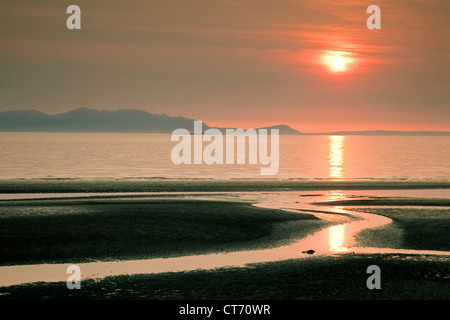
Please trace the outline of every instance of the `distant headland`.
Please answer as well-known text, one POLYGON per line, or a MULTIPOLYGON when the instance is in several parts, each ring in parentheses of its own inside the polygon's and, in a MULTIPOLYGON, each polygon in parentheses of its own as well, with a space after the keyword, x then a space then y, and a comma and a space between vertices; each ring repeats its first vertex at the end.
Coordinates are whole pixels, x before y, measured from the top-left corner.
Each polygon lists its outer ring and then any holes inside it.
MULTIPOLYGON (((98 133, 171 133, 176 129, 181 128, 185 128, 193 132, 193 125, 196 120, 181 116, 174 117, 163 114, 150 113, 144 110, 132 109, 121 109, 113 111, 93 109, 85 107, 81 107, 67 112, 51 115, 35 110, 22 110, 6 111, 0 112, 0 131, 5 132, 75 132, 98 133)), ((301 132, 285 124, 275 124, 277 125, 262 127, 253 129, 279 129, 279 135, 405 135, 450 136, 450 132, 444 131, 391 131, 381 130, 326 132, 322 133, 309 133, 301 132)), ((204 130, 212 128, 203 122, 204 130)), ((223 130, 227 128, 217 128, 223 130)))

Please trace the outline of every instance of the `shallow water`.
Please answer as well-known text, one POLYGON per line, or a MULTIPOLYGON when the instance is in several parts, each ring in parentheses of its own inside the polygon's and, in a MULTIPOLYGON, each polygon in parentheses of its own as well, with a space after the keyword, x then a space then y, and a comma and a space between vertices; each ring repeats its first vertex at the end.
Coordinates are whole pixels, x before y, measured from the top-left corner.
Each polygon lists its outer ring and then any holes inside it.
MULTIPOLYGON (((175 196, 173 195, 189 196, 198 195, 204 197, 210 195, 223 195, 249 195, 248 202, 255 196, 256 192, 228 191, 217 191, 203 192, 199 191, 191 192, 175 192, 171 191, 169 192, 105 192, 53 193, 6 193, 0 194, 0 200, 44 199, 65 198, 107 197, 154 196, 175 196)), ((290 198, 294 194, 302 197, 309 196, 328 196, 328 201, 333 201, 349 199, 357 197, 410 197, 431 198, 450 199, 450 189, 408 189, 404 190, 350 190, 312 191, 300 193, 298 191, 282 192, 290 198)), ((278 196, 270 200, 278 204, 278 196)), ((267 202, 263 205, 270 207, 273 205, 267 202)))
MULTIPOLYGON (((316 206, 310 203, 318 202, 370 197, 414 196, 440 198, 445 190, 358 190, 357 191, 269 192, 254 192, 204 193, 200 192, 190 193, 177 193, 177 198, 181 195, 187 199, 210 199, 226 201, 240 201, 253 203, 257 206, 312 214, 317 217, 333 224, 311 235, 293 243, 275 248, 224 253, 186 256, 171 258, 165 258, 103 262, 77 263, 82 273, 82 279, 95 278, 103 278, 108 276, 186 271, 201 269, 210 269, 228 267, 244 267, 249 264, 283 260, 297 258, 307 258, 326 255, 339 255, 353 253, 387 253, 450 256, 450 252, 446 251, 393 249, 392 248, 358 247, 354 236, 364 229, 381 227, 390 223, 391 219, 380 215, 350 211, 341 207, 316 206), (314 250, 313 256, 304 252, 309 250, 314 250)), ((69 275, 65 272, 70 263, 59 264, 24 265, 0 267, 0 286, 4 286, 41 281, 51 282, 60 281, 66 281, 69 275)), ((174 193, 157 193, 159 199, 173 197, 174 193)), ((447 189, 444 197, 450 197, 447 189)), ((144 195, 151 196, 151 192, 144 195)))

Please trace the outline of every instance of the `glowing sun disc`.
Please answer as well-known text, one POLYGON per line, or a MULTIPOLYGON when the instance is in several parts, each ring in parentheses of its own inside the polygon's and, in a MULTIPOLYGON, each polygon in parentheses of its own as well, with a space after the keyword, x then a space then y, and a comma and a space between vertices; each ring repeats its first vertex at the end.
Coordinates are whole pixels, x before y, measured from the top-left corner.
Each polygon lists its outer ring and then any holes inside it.
POLYGON ((332 61, 332 65, 333 69, 337 71, 342 70, 343 70, 346 64, 345 59, 341 56, 335 56, 332 61))

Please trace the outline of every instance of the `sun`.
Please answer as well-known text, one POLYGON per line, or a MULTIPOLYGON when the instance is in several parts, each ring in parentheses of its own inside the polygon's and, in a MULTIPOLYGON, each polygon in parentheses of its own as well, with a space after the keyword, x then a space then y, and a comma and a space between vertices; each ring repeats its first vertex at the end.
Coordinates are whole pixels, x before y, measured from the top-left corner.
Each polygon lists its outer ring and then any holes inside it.
POLYGON ((340 56, 337 56, 332 59, 332 68, 336 71, 343 71, 346 65, 346 61, 345 61, 344 57, 340 56))
POLYGON ((351 52, 341 51, 328 51, 323 54, 322 59, 323 62, 330 70, 331 71, 335 73, 341 73, 346 72, 348 71, 350 66, 354 60, 351 56, 351 52))

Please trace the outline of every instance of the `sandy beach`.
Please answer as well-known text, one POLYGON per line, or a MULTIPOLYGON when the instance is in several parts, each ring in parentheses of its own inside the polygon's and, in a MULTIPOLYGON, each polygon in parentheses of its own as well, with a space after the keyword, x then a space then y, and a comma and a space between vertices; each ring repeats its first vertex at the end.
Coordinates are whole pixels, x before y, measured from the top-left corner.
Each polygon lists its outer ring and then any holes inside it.
POLYGON ((334 300, 395 299, 421 299, 444 300, 450 298, 450 256, 426 252, 450 252, 449 238, 450 216, 447 183, 417 182, 357 182, 259 181, 222 182, 200 181, 24 181, 0 181, 3 198, 0 202, 0 273, 8 266, 68 263, 79 264, 103 261, 121 261, 184 257, 239 252, 245 254, 284 247, 331 227, 359 222, 365 214, 384 217, 393 221, 382 226, 357 232, 350 246, 342 239, 343 250, 321 254, 318 248, 311 255, 297 250, 298 258, 247 264, 243 267, 226 266, 211 269, 109 276, 98 279, 82 279, 82 290, 68 290, 65 282, 42 282, 0 287, 0 300, 45 299, 134 299, 166 300, 201 299, 330 299, 334 300), (366 269, 369 265, 378 265, 382 271, 382 290, 368 290, 366 269), (373 196, 377 191, 413 191, 414 196, 434 191, 442 197, 399 197, 373 196), (382 248, 384 253, 361 253, 360 248, 382 248), (96 195, 96 193, 127 192, 121 195, 96 195), (313 200, 319 204, 306 208, 305 204, 313 200), (85 194, 77 197, 65 195, 76 192, 85 194), (133 194, 129 192, 151 192, 151 195, 133 194), (39 199, 26 199, 28 195, 39 199))
POLYGON ((155 198, 114 198, 70 199, 14 201, 0 204, 1 220, 0 235, 1 243, 9 243, 0 249, 0 260, 2 265, 74 262, 78 263, 100 260, 104 261, 120 259, 127 260, 134 259, 170 257, 226 251, 246 250, 267 247, 275 247, 314 232, 328 224, 310 215, 269 209, 257 208, 245 203, 201 200, 161 199, 155 198))

